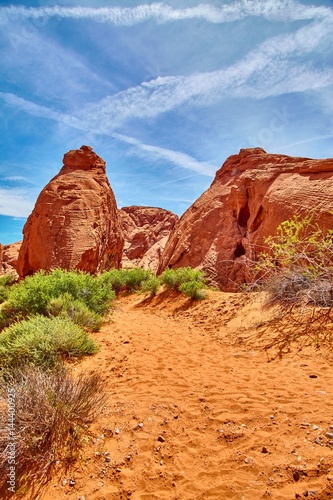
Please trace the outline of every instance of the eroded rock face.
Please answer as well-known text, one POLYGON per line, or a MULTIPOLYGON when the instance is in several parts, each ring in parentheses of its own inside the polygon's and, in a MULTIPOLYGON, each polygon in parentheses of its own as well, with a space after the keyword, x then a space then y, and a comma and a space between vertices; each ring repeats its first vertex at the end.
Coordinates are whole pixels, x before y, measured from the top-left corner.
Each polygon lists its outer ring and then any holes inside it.
POLYGON ((32 274, 40 269, 50 270, 59 267, 66 269, 76 269, 94 273, 113 267, 119 267, 121 260, 123 245, 123 238, 115 198, 106 175, 105 162, 88 146, 83 146, 78 150, 72 150, 65 154, 63 160, 64 164, 58 175, 53 178, 42 191, 38 198, 34 209, 23 229, 24 238, 19 254, 17 269, 21 277, 32 274))
POLYGON ((192 266, 203 269, 213 282, 225 291, 232 291, 248 280, 247 268, 244 262, 244 256, 254 259, 268 236, 275 234, 278 224, 296 214, 307 214, 315 209, 314 218, 323 229, 333 228, 333 216, 329 213, 333 206, 333 159, 321 159, 317 160, 291 157, 284 155, 269 154, 260 148, 240 150, 239 154, 229 157, 217 172, 214 180, 210 187, 182 216, 170 236, 161 258, 159 273, 168 267, 192 266))
POLYGON ((16 271, 17 267, 19 252, 23 241, 20 241, 15 243, 9 244, 3 246, 2 269, 4 273, 8 274, 8 273, 16 275, 16 271))
POLYGON ((157 271, 161 255, 169 235, 178 220, 178 216, 171 212, 160 208, 135 206, 121 208, 118 213, 120 218, 125 240, 122 263, 123 267, 132 267, 137 266, 157 271))

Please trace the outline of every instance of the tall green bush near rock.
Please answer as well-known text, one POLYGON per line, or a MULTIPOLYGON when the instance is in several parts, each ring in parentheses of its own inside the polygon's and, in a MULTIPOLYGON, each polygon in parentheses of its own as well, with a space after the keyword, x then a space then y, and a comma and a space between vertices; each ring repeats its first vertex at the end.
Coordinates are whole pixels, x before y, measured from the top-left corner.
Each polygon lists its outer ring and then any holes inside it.
POLYGON ((85 305, 88 309, 97 314, 102 314, 106 313, 115 297, 115 294, 105 280, 100 276, 95 277, 87 273, 57 269, 53 272, 47 273, 40 271, 32 276, 26 277, 24 281, 14 285, 10 288, 6 302, 3 305, 0 314, 0 327, 9 326, 12 322, 21 320, 31 315, 37 314, 48 315, 51 301, 60 297, 66 294, 71 297, 73 301, 78 301, 85 305))

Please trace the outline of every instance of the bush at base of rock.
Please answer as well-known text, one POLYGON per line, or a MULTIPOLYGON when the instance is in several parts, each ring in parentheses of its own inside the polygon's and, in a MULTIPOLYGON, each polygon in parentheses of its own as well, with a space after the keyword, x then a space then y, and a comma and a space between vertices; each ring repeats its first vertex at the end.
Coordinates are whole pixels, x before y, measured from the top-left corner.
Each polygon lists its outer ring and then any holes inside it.
POLYGON ((200 270, 189 267, 183 267, 175 270, 172 269, 168 269, 163 272, 161 276, 161 282, 167 287, 179 291, 183 293, 191 298, 198 300, 203 299, 205 296, 203 289, 205 286, 205 281, 203 273, 200 270))

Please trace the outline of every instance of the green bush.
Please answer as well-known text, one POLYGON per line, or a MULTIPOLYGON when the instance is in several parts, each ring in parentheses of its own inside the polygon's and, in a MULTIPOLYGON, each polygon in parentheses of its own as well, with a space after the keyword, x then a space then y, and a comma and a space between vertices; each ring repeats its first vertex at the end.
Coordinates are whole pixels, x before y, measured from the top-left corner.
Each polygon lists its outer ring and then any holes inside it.
POLYGON ((47 368, 53 368, 59 366, 63 358, 68 358, 79 357, 96 353, 98 349, 95 343, 82 328, 72 322, 69 318, 59 317, 48 318, 44 316, 35 316, 14 324, 4 330, 0 336, 0 366, 5 370, 25 364, 47 368))
POLYGON ((21 320, 30 315, 39 314, 47 315, 47 309, 49 304, 52 299, 57 298, 66 293, 70 295, 76 300, 80 301, 97 314, 103 314, 108 310, 115 295, 102 276, 94 277, 86 273, 73 271, 67 271, 59 269, 47 274, 42 270, 32 276, 26 277, 24 281, 14 285, 9 290, 7 302, 3 305, 0 315, 0 327, 7 326, 16 320, 21 320))
POLYGON ((107 271, 102 274, 101 279, 108 283, 111 288, 118 294, 122 291, 127 291, 131 292, 140 291, 142 284, 156 276, 149 270, 145 270, 141 268, 134 268, 132 269, 114 269, 107 271))
POLYGON ((159 290, 159 289, 161 285, 160 281, 158 277, 154 275, 151 275, 148 279, 144 280, 141 284, 140 289, 143 293, 150 293, 151 296, 155 296, 159 290))
POLYGON ((123 269, 111 269, 111 270, 103 272, 101 276, 101 278, 117 295, 126 288, 126 271, 123 269))
POLYGON ((205 281, 203 273, 200 270, 189 267, 183 267, 175 270, 171 269, 168 269, 163 272, 161 276, 161 283, 170 288, 179 291, 192 298, 199 300, 205 297, 205 295, 202 289, 205 287, 205 281))
MULTIPOLYGON (((0 408, 8 406, 9 395, 14 400, 16 417, 15 424, 16 453, 15 460, 15 469, 17 489, 19 494, 30 490, 29 498, 41 498, 41 488, 51 474, 59 459, 65 467, 70 465, 77 457, 80 450, 91 434, 89 430, 89 425, 103 410, 105 399, 103 388, 100 378, 96 375, 82 375, 78 380, 74 380, 68 371, 63 368, 53 372, 47 372, 43 370, 29 367, 25 367, 14 371, 4 379, 0 380, 0 408)), ((8 410, 0 412, 0 469, 1 477, 7 477, 8 471, 8 442, 10 442, 8 424, 8 410)), ((8 483, 4 480, 0 487, 0 497, 4 499, 14 496, 8 492, 8 483)))
POLYGON ((202 288, 202 283, 201 283, 197 281, 188 281, 188 282, 181 284, 179 288, 179 291, 183 293, 187 296, 195 300, 200 300, 204 299, 206 295, 204 290, 202 288))
POLYGON ((0 303, 2 303, 6 300, 7 300, 9 293, 9 287, 15 282, 15 278, 16 277, 11 274, 7 274, 9 275, 0 276, 0 303))
POLYGON ((65 293, 57 298, 51 299, 47 307, 47 311, 49 315, 54 316, 68 317, 75 323, 85 329, 95 332, 99 330, 102 324, 102 316, 91 310, 81 301, 73 298, 69 293, 65 293))

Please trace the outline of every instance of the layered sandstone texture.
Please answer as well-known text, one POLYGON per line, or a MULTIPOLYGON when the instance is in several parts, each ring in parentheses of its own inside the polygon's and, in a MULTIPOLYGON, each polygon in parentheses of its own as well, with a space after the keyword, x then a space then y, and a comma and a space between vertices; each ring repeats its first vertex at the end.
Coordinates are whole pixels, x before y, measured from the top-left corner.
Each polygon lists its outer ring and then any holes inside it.
POLYGON ((32 274, 40 269, 49 270, 59 267, 70 270, 75 269, 91 273, 97 273, 112 267, 119 267, 121 261, 123 246, 123 236, 118 216, 118 212, 114 195, 106 175, 106 169, 105 162, 88 146, 83 146, 79 149, 70 151, 64 155, 63 166, 58 174, 48 183, 39 196, 33 211, 26 223, 23 230, 24 238, 19 254, 17 265, 18 274, 22 277, 32 274))
POLYGON ((10 244, 4 245, 3 244, 2 267, 2 272, 6 274, 16 274, 19 253, 22 243, 22 241, 10 244))
POLYGON ((133 267, 137 266, 157 272, 162 252, 166 244, 168 238, 179 217, 170 211, 164 209, 153 207, 131 206, 119 209, 119 215, 124 235, 124 249, 122 263, 122 267, 133 267))
POLYGON ((264 244, 265 238, 276 233, 277 225, 297 214, 303 215, 313 212, 315 221, 325 230, 333 227, 333 216, 330 212, 333 208, 333 159, 309 159, 266 153, 261 147, 252 149, 243 149, 237 154, 229 157, 218 171, 212 184, 182 216, 170 236, 161 258, 159 273, 169 267, 193 266, 204 270, 214 284, 227 291, 237 290, 239 285, 248 281, 248 265, 247 258, 254 260, 264 244))

